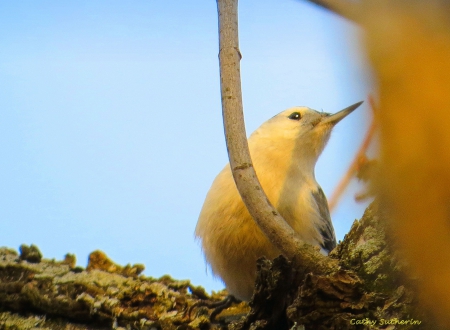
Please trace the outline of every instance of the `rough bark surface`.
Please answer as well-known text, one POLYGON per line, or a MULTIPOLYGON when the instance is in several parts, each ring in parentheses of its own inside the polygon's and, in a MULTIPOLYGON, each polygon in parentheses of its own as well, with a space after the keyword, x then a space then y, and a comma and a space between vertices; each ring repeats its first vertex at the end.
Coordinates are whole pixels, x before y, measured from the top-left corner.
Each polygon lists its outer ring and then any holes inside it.
POLYGON ((405 276, 407 268, 384 235, 385 220, 373 205, 368 208, 360 221, 355 221, 350 231, 329 257, 339 261, 339 267, 332 274, 298 276, 302 271, 295 270, 287 260, 281 256, 272 261, 259 259, 257 281, 251 302, 236 304, 224 311, 212 323, 209 317, 212 311, 204 303, 213 303, 227 296, 225 291, 209 295, 200 287, 193 286, 188 280, 178 281, 166 276, 156 279, 141 275, 143 265, 129 265, 122 267, 109 260, 105 254, 97 250, 90 254, 88 268, 75 267, 75 258, 70 254, 62 261, 44 259, 36 246, 22 246, 19 253, 12 249, 0 248, 0 329, 217 329, 312 329, 422 329, 430 329, 434 326, 417 306, 414 291, 415 280, 405 276))

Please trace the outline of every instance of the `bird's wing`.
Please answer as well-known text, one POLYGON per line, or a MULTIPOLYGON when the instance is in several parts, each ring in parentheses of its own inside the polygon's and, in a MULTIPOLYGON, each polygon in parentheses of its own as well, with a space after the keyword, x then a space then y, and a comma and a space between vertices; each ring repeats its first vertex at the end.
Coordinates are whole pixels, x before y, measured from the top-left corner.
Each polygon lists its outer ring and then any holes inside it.
POLYGON ((316 203, 318 212, 321 219, 321 223, 322 225, 319 230, 323 238, 322 248, 329 252, 335 248, 336 244, 336 240, 334 230, 331 219, 328 207, 328 203, 324 193, 320 186, 318 186, 316 191, 312 190, 312 195, 316 203))

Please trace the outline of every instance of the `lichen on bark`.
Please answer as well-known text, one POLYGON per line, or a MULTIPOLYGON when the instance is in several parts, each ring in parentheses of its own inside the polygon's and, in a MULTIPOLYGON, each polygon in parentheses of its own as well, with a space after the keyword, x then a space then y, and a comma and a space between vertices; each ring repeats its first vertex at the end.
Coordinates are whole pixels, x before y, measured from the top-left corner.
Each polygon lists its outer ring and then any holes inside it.
POLYGON ((324 275, 304 272, 293 267, 291 263, 281 256, 272 261, 263 258, 258 261, 258 272, 254 295, 250 302, 237 304, 219 314, 214 322, 210 321, 211 310, 198 302, 215 302, 226 297, 226 290, 210 295, 201 287, 192 285, 188 280, 178 281, 166 276, 157 279, 141 275, 143 265, 117 265, 100 250, 90 254, 88 268, 75 267, 74 256, 70 255, 62 261, 49 260, 44 258, 36 259, 39 254, 37 247, 21 247, 21 255, 12 249, 0 248, 0 329, 165 329, 289 329, 303 326, 307 329, 393 329, 391 324, 381 325, 382 320, 408 322, 417 321, 421 324, 402 324, 402 329, 429 329, 434 326, 417 304, 414 277, 404 275, 410 273, 407 266, 385 233, 388 220, 374 202, 366 211, 361 220, 356 220, 344 239, 330 255, 330 262, 336 266, 335 271, 324 275))

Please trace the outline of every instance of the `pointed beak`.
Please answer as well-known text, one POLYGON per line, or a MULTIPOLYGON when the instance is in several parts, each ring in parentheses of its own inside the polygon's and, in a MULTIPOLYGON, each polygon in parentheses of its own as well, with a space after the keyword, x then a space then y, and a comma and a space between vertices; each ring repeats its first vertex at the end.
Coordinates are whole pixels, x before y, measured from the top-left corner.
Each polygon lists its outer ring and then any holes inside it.
POLYGON ((336 124, 352 112, 357 108, 364 102, 362 101, 361 101, 350 106, 334 114, 331 114, 323 118, 320 124, 329 124, 334 126, 336 124))

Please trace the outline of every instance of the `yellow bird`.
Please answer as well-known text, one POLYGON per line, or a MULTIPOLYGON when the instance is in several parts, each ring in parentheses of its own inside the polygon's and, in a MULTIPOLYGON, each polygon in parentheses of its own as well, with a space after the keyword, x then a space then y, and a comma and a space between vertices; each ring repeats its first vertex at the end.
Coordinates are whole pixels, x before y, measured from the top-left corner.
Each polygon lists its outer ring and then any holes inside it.
MULTIPOLYGON (((326 198, 315 178, 314 171, 317 160, 327 143, 333 126, 363 103, 359 102, 335 114, 322 113, 306 107, 296 107, 285 110, 262 124, 248 139, 249 149, 257 176, 269 200, 303 241, 321 248, 322 253, 327 254, 337 245, 326 198)), ((263 256, 272 259, 281 254, 264 235, 252 218, 243 202, 235 185, 228 163, 215 179, 207 195, 199 217, 195 232, 196 237, 200 239, 203 252, 215 275, 222 279, 229 293, 242 300, 251 300, 256 276, 256 260, 263 256)))

